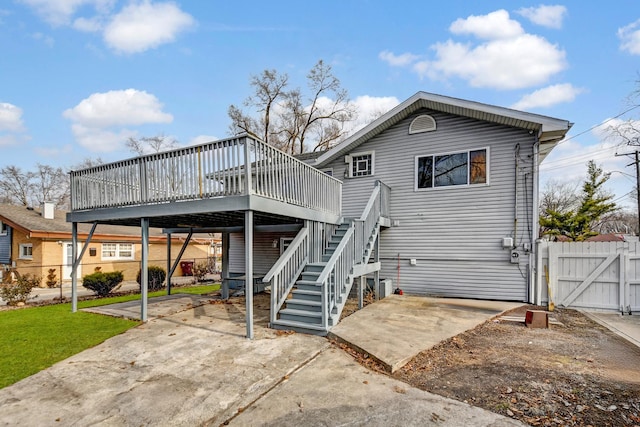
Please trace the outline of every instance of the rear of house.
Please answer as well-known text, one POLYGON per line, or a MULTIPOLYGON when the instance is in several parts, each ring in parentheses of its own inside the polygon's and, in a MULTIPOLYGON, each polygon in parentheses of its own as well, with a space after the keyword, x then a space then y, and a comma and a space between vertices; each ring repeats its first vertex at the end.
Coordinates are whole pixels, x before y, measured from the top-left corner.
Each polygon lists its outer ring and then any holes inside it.
POLYGON ((391 279, 404 291, 416 294, 500 300, 528 301, 532 283, 533 243, 537 238, 537 166, 543 157, 539 150, 546 154, 570 127, 570 122, 482 104, 424 93, 419 93, 339 146, 319 157, 315 166, 343 180, 343 216, 356 218, 363 209, 374 183, 379 180, 391 188, 390 207, 391 226, 382 230, 380 240, 381 277, 391 279))
POLYGON ((363 209, 375 181, 380 180, 391 188, 390 208, 391 226, 381 233, 380 249, 381 277, 390 278, 406 292, 421 294, 522 301, 526 300, 529 253, 532 241, 531 224, 533 197, 533 145, 536 139, 524 130, 453 115, 422 109, 354 149, 351 153, 322 165, 343 179, 343 212, 346 217, 356 217, 363 209), (432 130, 411 134, 409 129, 414 120, 430 117, 435 124, 432 130), (518 256, 514 261, 512 249, 518 256))
MULTIPOLYGON (((144 236, 149 226, 190 233, 208 230, 222 233, 223 285, 232 281, 271 286, 271 326, 324 334, 337 322, 353 284, 367 277, 389 279, 406 292, 417 294, 518 301, 532 300, 538 211, 537 206, 538 165, 571 128, 569 121, 438 95, 419 92, 327 152, 297 160, 248 134, 192 147, 72 172, 72 211, 66 219, 75 224, 141 225, 144 236), (176 178, 174 164, 181 164, 180 187, 166 186, 167 178, 176 178)), ((252 338, 252 292, 247 292, 247 336, 252 338)), ((143 251, 142 264, 149 262, 143 251)))
MULTIPOLYGON (((572 124, 567 121, 454 98, 419 92, 339 145, 326 152, 303 158, 307 163, 342 181, 342 216, 345 221, 360 217, 377 182, 381 182, 390 188, 389 209, 390 224, 382 224, 379 244, 380 278, 391 280, 405 292, 423 295, 518 301, 530 301, 534 285, 535 242, 537 238, 537 201, 538 165, 569 129, 572 124)), ((294 234, 257 234, 254 242, 255 252, 261 256, 255 267, 262 275, 276 261, 283 238, 291 239, 294 234)), ((244 271, 242 234, 230 237, 230 271, 244 271)))

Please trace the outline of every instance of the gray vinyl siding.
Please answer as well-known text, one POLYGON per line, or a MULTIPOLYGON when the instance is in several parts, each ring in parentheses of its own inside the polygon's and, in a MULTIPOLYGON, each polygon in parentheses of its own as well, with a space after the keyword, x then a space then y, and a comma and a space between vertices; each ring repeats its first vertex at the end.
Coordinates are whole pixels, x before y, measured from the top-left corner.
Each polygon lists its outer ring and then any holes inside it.
MULTIPOLYGON (((263 276, 269 271, 280 255, 280 251, 279 246, 281 237, 296 237, 296 232, 284 233, 264 232, 254 233, 254 243, 253 247, 254 255, 254 263, 253 267, 254 275, 259 276, 263 276), (273 247, 273 240, 278 240, 278 247, 273 247)), ((244 273, 245 269, 244 263, 245 259, 244 233, 230 233, 229 260, 229 271, 232 273, 244 273)))
POLYGON ((344 157, 337 159, 324 167, 333 167, 335 177, 343 180, 343 216, 358 217, 362 212, 377 179, 391 187, 390 217, 399 224, 382 231, 380 253, 382 264, 381 277, 397 280, 400 265, 400 286, 405 292, 418 294, 523 301, 527 299, 527 269, 528 255, 522 251, 520 264, 510 264, 510 250, 502 248, 502 237, 514 237, 515 177, 515 146, 520 144, 520 159, 518 185, 518 225, 515 240, 521 250, 525 243, 530 244, 532 205, 532 149, 535 138, 524 130, 437 112, 423 110, 391 127, 384 132, 356 148, 354 152, 375 151, 374 177, 346 178, 344 157), (414 191, 415 156, 441 154, 483 148, 489 148, 489 186, 449 187, 414 191), (437 131, 408 135, 408 127, 415 115, 429 113, 437 121, 437 131), (411 267, 409 259, 416 259, 416 265, 411 267))

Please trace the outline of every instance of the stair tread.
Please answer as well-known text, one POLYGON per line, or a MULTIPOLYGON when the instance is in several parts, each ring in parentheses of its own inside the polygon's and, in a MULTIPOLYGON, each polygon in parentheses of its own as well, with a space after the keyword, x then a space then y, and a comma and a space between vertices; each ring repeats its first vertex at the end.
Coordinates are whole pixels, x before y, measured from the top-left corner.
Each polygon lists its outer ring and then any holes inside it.
POLYGON ((321 318, 322 316, 322 312, 314 312, 294 309, 284 308, 285 309, 281 309, 279 313, 282 314, 295 315, 307 317, 316 317, 321 318))
POLYGON ((272 323, 275 325, 295 327, 302 329, 309 329, 314 330, 325 331, 325 329, 322 325, 318 324, 312 324, 290 320, 281 319, 277 319, 272 323))
POLYGON ((323 304, 319 301, 307 300, 298 299, 294 298, 287 299, 286 302, 288 304, 295 304, 313 306, 320 306, 323 304))
POLYGON ((319 285, 318 285, 317 281, 313 280, 307 280, 301 279, 296 281, 296 284, 303 285, 312 285, 321 286, 319 285))
POLYGON ((321 295, 323 291, 319 290, 308 290, 298 289, 294 289, 293 291, 292 289, 292 294, 296 294, 313 295, 321 295))

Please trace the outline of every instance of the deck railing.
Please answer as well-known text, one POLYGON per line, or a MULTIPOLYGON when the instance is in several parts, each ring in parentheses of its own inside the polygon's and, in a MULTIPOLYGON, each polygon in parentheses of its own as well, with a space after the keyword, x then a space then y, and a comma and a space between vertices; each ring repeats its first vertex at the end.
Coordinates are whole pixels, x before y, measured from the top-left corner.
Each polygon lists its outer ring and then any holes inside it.
POLYGON ((271 307, 270 314, 272 323, 276 320, 278 312, 286 300, 295 283, 309 260, 310 246, 309 229, 305 227, 299 231, 297 235, 279 259, 273 266, 263 279, 263 283, 270 283, 271 287, 271 307))
POLYGON ((368 263, 371 251, 367 251, 367 245, 372 237, 375 238, 377 232, 375 227, 379 227, 379 221, 381 217, 388 216, 389 206, 389 198, 390 188, 385 184, 380 181, 376 181, 374 189, 360 218, 354 221, 356 253, 362 254, 362 258, 356 260, 356 264, 361 263, 368 263))
POLYGON ((323 326, 327 331, 330 325, 335 321, 334 316, 338 316, 346 299, 346 294, 351 285, 353 278, 351 274, 353 267, 358 256, 355 252, 354 239, 355 241, 354 227, 349 227, 318 278, 316 282, 322 284, 322 305, 323 309, 322 320, 323 326))
POLYGON ((249 136, 243 136, 161 153, 157 153, 71 172, 71 209, 76 210, 155 204, 177 201, 194 200, 218 197, 244 195, 257 195, 299 206, 332 213, 339 215, 341 210, 341 182, 285 153, 249 136))

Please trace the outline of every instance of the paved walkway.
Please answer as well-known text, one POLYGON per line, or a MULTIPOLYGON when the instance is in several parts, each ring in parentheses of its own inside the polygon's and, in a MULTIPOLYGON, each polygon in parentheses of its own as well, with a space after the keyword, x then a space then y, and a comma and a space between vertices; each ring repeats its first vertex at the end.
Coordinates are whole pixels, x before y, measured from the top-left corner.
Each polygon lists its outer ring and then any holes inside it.
POLYGON ((368 353, 384 365, 389 372, 394 372, 406 364, 409 360, 422 351, 435 345, 444 340, 473 328, 479 324, 508 310, 521 306, 523 304, 506 302, 391 295, 378 302, 354 313, 332 328, 330 336, 348 344, 362 352, 368 353))
MULTIPOLYGON (((521 423, 485 410, 413 388, 388 376, 371 372, 323 338, 301 334, 289 334, 267 328, 269 299, 257 297, 255 301, 255 340, 244 338, 244 299, 239 298, 230 303, 199 296, 174 295, 149 304, 149 322, 59 363, 0 391, 0 424, 51 426, 86 425, 120 426, 125 425, 180 425, 297 426, 301 425, 404 426, 517 426, 521 423)), ((402 314, 410 310, 401 303, 412 299, 397 297, 392 304, 398 311, 385 312, 395 322, 401 322, 402 314)), ((104 309, 136 311, 137 307, 115 305, 104 309)), ((424 315, 436 314, 432 306, 422 309, 424 315)), ((368 324, 352 322, 354 327, 367 328, 368 324)), ((460 315, 467 310, 460 306, 455 314, 460 315)), ((415 319, 408 315, 405 320, 410 323, 415 319)), ((362 315, 360 322, 369 321, 362 315)))
POLYGON ((640 315, 623 315, 616 313, 593 312, 581 311, 584 314, 590 318, 623 338, 639 347, 640 347, 640 315))

